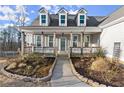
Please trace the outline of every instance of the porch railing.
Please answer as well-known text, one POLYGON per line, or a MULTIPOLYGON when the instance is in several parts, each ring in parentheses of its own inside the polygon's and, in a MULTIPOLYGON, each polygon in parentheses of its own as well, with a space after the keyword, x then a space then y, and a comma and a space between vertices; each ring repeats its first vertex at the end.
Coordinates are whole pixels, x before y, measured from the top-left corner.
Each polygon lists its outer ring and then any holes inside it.
POLYGON ((24 47, 24 53, 31 53, 32 51, 32 46, 26 46, 28 47, 24 47))
POLYGON ((79 55, 92 54, 96 53, 97 51, 100 47, 86 47, 80 48, 82 47, 75 47, 77 48, 73 47, 70 47, 70 56, 74 55, 78 55, 79 53, 79 55))
POLYGON ((46 54, 55 54, 55 48, 53 47, 36 47, 32 48, 30 45, 29 47, 25 47, 25 53, 29 53, 34 52, 46 54))
MULTIPOLYGON (((84 48, 78 47, 70 47, 70 50, 68 52, 69 56, 77 54, 76 55, 92 54, 95 54, 93 53, 97 52, 97 50, 101 47, 82 47, 84 48)), ((48 54, 56 55, 57 51, 56 48, 52 47, 33 47, 35 48, 29 47, 25 47, 25 53, 37 52, 40 53, 46 54, 50 55, 48 54)))

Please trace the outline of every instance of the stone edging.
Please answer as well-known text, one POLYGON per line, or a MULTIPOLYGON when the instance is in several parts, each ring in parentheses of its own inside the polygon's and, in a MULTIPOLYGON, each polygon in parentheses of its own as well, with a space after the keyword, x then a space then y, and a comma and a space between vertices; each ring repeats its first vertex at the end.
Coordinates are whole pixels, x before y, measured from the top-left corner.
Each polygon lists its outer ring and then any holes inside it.
POLYGON ((71 69, 73 73, 77 78, 86 83, 94 87, 113 87, 111 86, 107 86, 103 84, 101 84, 90 79, 88 79, 88 78, 81 75, 76 71, 72 63, 71 59, 69 59, 70 65, 71 65, 71 69))
POLYGON ((3 74, 10 78, 23 80, 26 81, 38 82, 39 81, 47 81, 51 79, 53 73, 54 67, 55 67, 57 58, 55 58, 54 62, 51 68, 50 68, 48 76, 46 76, 42 78, 33 78, 25 76, 14 74, 9 72, 4 69, 5 67, 2 68, 1 71, 3 74))

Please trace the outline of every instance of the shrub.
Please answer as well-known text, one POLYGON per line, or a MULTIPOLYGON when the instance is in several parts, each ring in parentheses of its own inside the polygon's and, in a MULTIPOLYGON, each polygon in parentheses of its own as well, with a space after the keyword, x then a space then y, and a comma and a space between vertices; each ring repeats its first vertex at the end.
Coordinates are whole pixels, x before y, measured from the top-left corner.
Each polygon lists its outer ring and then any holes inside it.
POLYGON ((46 62, 45 57, 43 56, 39 53, 30 53, 32 54, 27 54, 23 56, 23 62, 25 62, 25 63, 34 65, 34 66, 38 64, 45 64, 46 62))
POLYGON ((105 82, 110 82, 108 83, 112 82, 112 79, 115 78, 120 70, 119 69, 117 66, 113 66, 113 67, 105 72, 101 75, 103 78, 105 82))
POLYGON ((102 71, 100 72, 107 71, 109 69, 109 65, 108 62, 107 62, 101 57, 98 58, 94 61, 92 63, 90 67, 91 70, 98 71, 102 71))
POLYGON ((105 58, 105 49, 101 48, 97 49, 97 50, 95 54, 95 57, 100 57, 105 58))

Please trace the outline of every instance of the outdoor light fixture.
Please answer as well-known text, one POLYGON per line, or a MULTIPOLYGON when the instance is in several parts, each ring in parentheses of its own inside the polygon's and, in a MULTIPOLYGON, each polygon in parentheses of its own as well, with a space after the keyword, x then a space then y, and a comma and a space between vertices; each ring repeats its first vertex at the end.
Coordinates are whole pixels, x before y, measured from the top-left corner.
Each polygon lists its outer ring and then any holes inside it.
POLYGON ((62 33, 62 36, 64 36, 64 33, 62 33))

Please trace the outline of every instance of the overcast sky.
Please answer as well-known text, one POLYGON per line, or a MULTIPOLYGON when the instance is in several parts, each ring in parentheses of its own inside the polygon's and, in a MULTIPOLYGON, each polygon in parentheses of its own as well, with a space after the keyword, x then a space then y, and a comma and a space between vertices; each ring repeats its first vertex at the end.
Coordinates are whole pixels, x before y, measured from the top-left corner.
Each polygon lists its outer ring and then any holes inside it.
MULTIPOLYGON (((87 11, 88 15, 93 16, 106 16, 110 14, 121 7, 120 5, 81 5, 83 6, 79 5, 80 6, 76 5, 72 5, 74 6, 69 5, 63 6, 65 5, 50 5, 52 6, 45 5, 47 6, 43 5, 44 6, 40 5, 42 6, 38 5, 28 5, 26 6, 22 6, 20 7, 24 7, 24 10, 27 16, 26 17, 26 25, 30 25, 33 20, 38 16, 38 11, 41 7, 45 7, 49 12, 50 13, 57 13, 59 9, 63 7, 67 10, 70 12, 68 13, 74 14, 78 13, 77 12, 80 8, 84 8, 87 11)), ((12 5, 9 6, 5 5, 6 6, 2 5, 0 7, 0 26, 5 26, 12 25, 12 21, 15 22, 13 21, 15 21, 15 17, 18 15, 19 11, 20 10, 17 10, 20 6, 12 5), (10 23, 9 19, 11 18, 11 20, 12 20, 10 23), (8 14, 10 15, 8 18, 8 14)))

